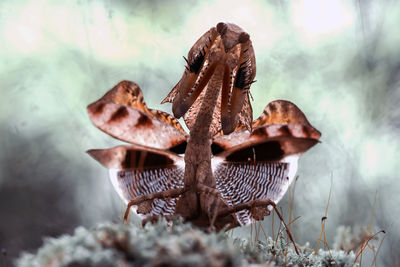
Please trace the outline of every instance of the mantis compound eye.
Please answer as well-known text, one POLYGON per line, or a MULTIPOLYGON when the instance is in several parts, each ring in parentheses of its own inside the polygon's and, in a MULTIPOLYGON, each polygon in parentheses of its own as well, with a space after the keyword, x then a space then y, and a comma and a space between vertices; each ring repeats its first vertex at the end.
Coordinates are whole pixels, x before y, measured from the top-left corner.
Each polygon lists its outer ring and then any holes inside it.
POLYGON ((235 83, 235 87, 239 89, 248 89, 250 84, 252 83, 250 76, 251 74, 247 66, 241 66, 238 70, 236 76, 235 83))
POLYGON ((193 73, 198 74, 202 66, 204 61, 205 53, 206 53, 204 47, 203 47, 194 58, 193 62, 189 63, 189 71, 193 73))

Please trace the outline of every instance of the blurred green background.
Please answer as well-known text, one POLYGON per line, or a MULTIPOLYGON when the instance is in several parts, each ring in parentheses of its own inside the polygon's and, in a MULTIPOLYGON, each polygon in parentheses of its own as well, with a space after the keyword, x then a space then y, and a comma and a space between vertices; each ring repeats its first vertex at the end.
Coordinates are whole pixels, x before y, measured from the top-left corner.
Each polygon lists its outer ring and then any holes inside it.
MULTIPOLYGON (((85 153, 87 149, 108 147, 120 143, 95 128, 90 122, 86 113, 86 105, 97 99, 120 80, 127 79, 139 83, 148 106, 170 112, 171 105, 160 105, 161 101, 181 77, 184 69, 183 56, 204 32, 221 21, 235 22, 249 32, 256 53, 257 69, 256 83, 252 85, 254 118, 258 116, 268 102, 277 99, 291 100, 300 107, 314 126, 322 132, 322 142, 305 154, 300 161, 294 207, 295 216, 302 216, 295 222, 297 242, 315 244, 318 238, 331 184, 332 194, 327 223, 327 241, 333 244, 336 228, 340 225, 369 225, 376 195, 375 230, 386 229, 387 236, 378 260, 380 264, 391 266, 400 252, 399 194, 400 118, 400 35, 398 29, 400 22, 400 5, 395 1, 317 1, 306 0, 246 1, 118 1, 104 0, 98 1, 2 0, 0 6, 0 246, 6 248, 10 258, 16 257, 23 249, 37 249, 43 236, 55 236, 72 231, 78 225, 93 226, 102 221, 120 221, 124 207, 107 178, 107 171, 85 153)), ((248 236, 250 228, 234 230, 237 235, 248 236)), ((288 195, 279 205, 288 211, 288 195)), ((266 228, 270 232, 270 218, 265 218, 266 228)))

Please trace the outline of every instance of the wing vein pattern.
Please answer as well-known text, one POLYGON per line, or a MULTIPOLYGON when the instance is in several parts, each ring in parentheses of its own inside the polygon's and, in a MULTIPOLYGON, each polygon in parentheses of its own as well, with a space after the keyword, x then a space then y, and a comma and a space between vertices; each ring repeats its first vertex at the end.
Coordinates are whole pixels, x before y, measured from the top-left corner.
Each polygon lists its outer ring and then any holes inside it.
MULTIPOLYGON (((280 200, 286 191, 289 185, 289 180, 288 176, 289 168, 289 163, 281 162, 258 162, 240 163, 224 162, 219 164, 214 171, 214 176, 216 179, 216 187, 220 192, 222 197, 229 206, 233 206, 257 199, 270 199, 276 203, 280 200)), ((243 210, 236 213, 237 219, 241 225, 247 225, 253 222, 254 219, 249 210, 243 210)))
MULTIPOLYGON (((110 177, 114 186, 120 194, 123 199, 127 202, 139 196, 155 193, 177 188, 183 188, 184 184, 183 182, 184 168, 174 165, 166 167, 160 168, 130 169, 131 170, 110 170, 110 177)), ((178 198, 173 198, 169 199, 156 199, 151 202, 151 205, 147 211, 137 211, 138 215, 143 218, 155 215, 174 215, 176 202, 178 198)))

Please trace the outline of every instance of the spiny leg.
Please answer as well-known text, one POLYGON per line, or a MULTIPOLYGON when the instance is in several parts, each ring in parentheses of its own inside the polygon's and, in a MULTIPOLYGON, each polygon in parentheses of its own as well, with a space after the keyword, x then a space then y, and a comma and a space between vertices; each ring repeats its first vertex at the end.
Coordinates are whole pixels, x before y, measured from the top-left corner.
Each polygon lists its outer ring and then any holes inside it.
POLYGON ((129 202, 126 209, 123 219, 123 221, 126 225, 129 216, 130 208, 135 205, 138 205, 146 201, 150 200, 168 198, 175 198, 184 193, 187 190, 184 188, 177 188, 175 189, 171 189, 163 191, 145 195, 139 196, 129 202))
POLYGON ((296 252, 299 256, 299 253, 296 245, 289 229, 287 225, 284 220, 282 215, 276 206, 275 202, 269 199, 258 199, 244 203, 238 204, 237 205, 225 208, 219 211, 217 217, 223 217, 239 211, 247 209, 247 210, 251 210, 252 208, 259 207, 268 207, 269 205, 273 207, 275 211, 284 225, 287 233, 294 246, 296 252))

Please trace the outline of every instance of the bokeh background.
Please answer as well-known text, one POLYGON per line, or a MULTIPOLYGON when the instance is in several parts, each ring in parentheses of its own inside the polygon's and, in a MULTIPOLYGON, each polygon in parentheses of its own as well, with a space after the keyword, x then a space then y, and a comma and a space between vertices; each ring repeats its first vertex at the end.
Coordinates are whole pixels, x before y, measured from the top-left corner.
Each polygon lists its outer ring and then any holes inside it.
MULTIPOLYGON (((22 250, 34 251, 42 242, 42 237, 70 233, 80 224, 91 228, 103 221, 120 222, 124 207, 107 179, 107 171, 84 152, 91 148, 106 148, 120 143, 95 128, 90 122, 86 113, 86 106, 101 96, 119 81, 125 79, 135 81, 142 88, 148 106, 170 112, 170 105, 160 105, 161 101, 180 78, 184 69, 183 56, 204 32, 221 21, 235 22, 249 32, 256 53, 257 67, 256 83, 252 85, 254 117, 258 116, 268 102, 277 99, 291 100, 301 108, 314 126, 322 132, 322 142, 301 157, 295 194, 294 214, 301 217, 295 222, 297 241, 302 244, 309 242, 314 247, 319 236, 330 188, 332 193, 327 222, 327 240, 332 245, 338 225, 368 226, 376 204, 374 230, 385 229, 387 234, 378 257, 378 266, 393 266, 400 256, 400 176, 398 170, 400 152, 400 89, 400 4, 395 0, 322 1, 318 0, 234 1, 120 1, 102 0, 98 1, 2 0, 0 4, 0 247, 7 249, 9 260, 19 255, 22 250)), ((234 235, 249 236, 249 228, 235 230, 234 235)), ((288 212, 288 196, 279 205, 288 212)), ((272 220, 266 217, 266 226, 272 220)))

